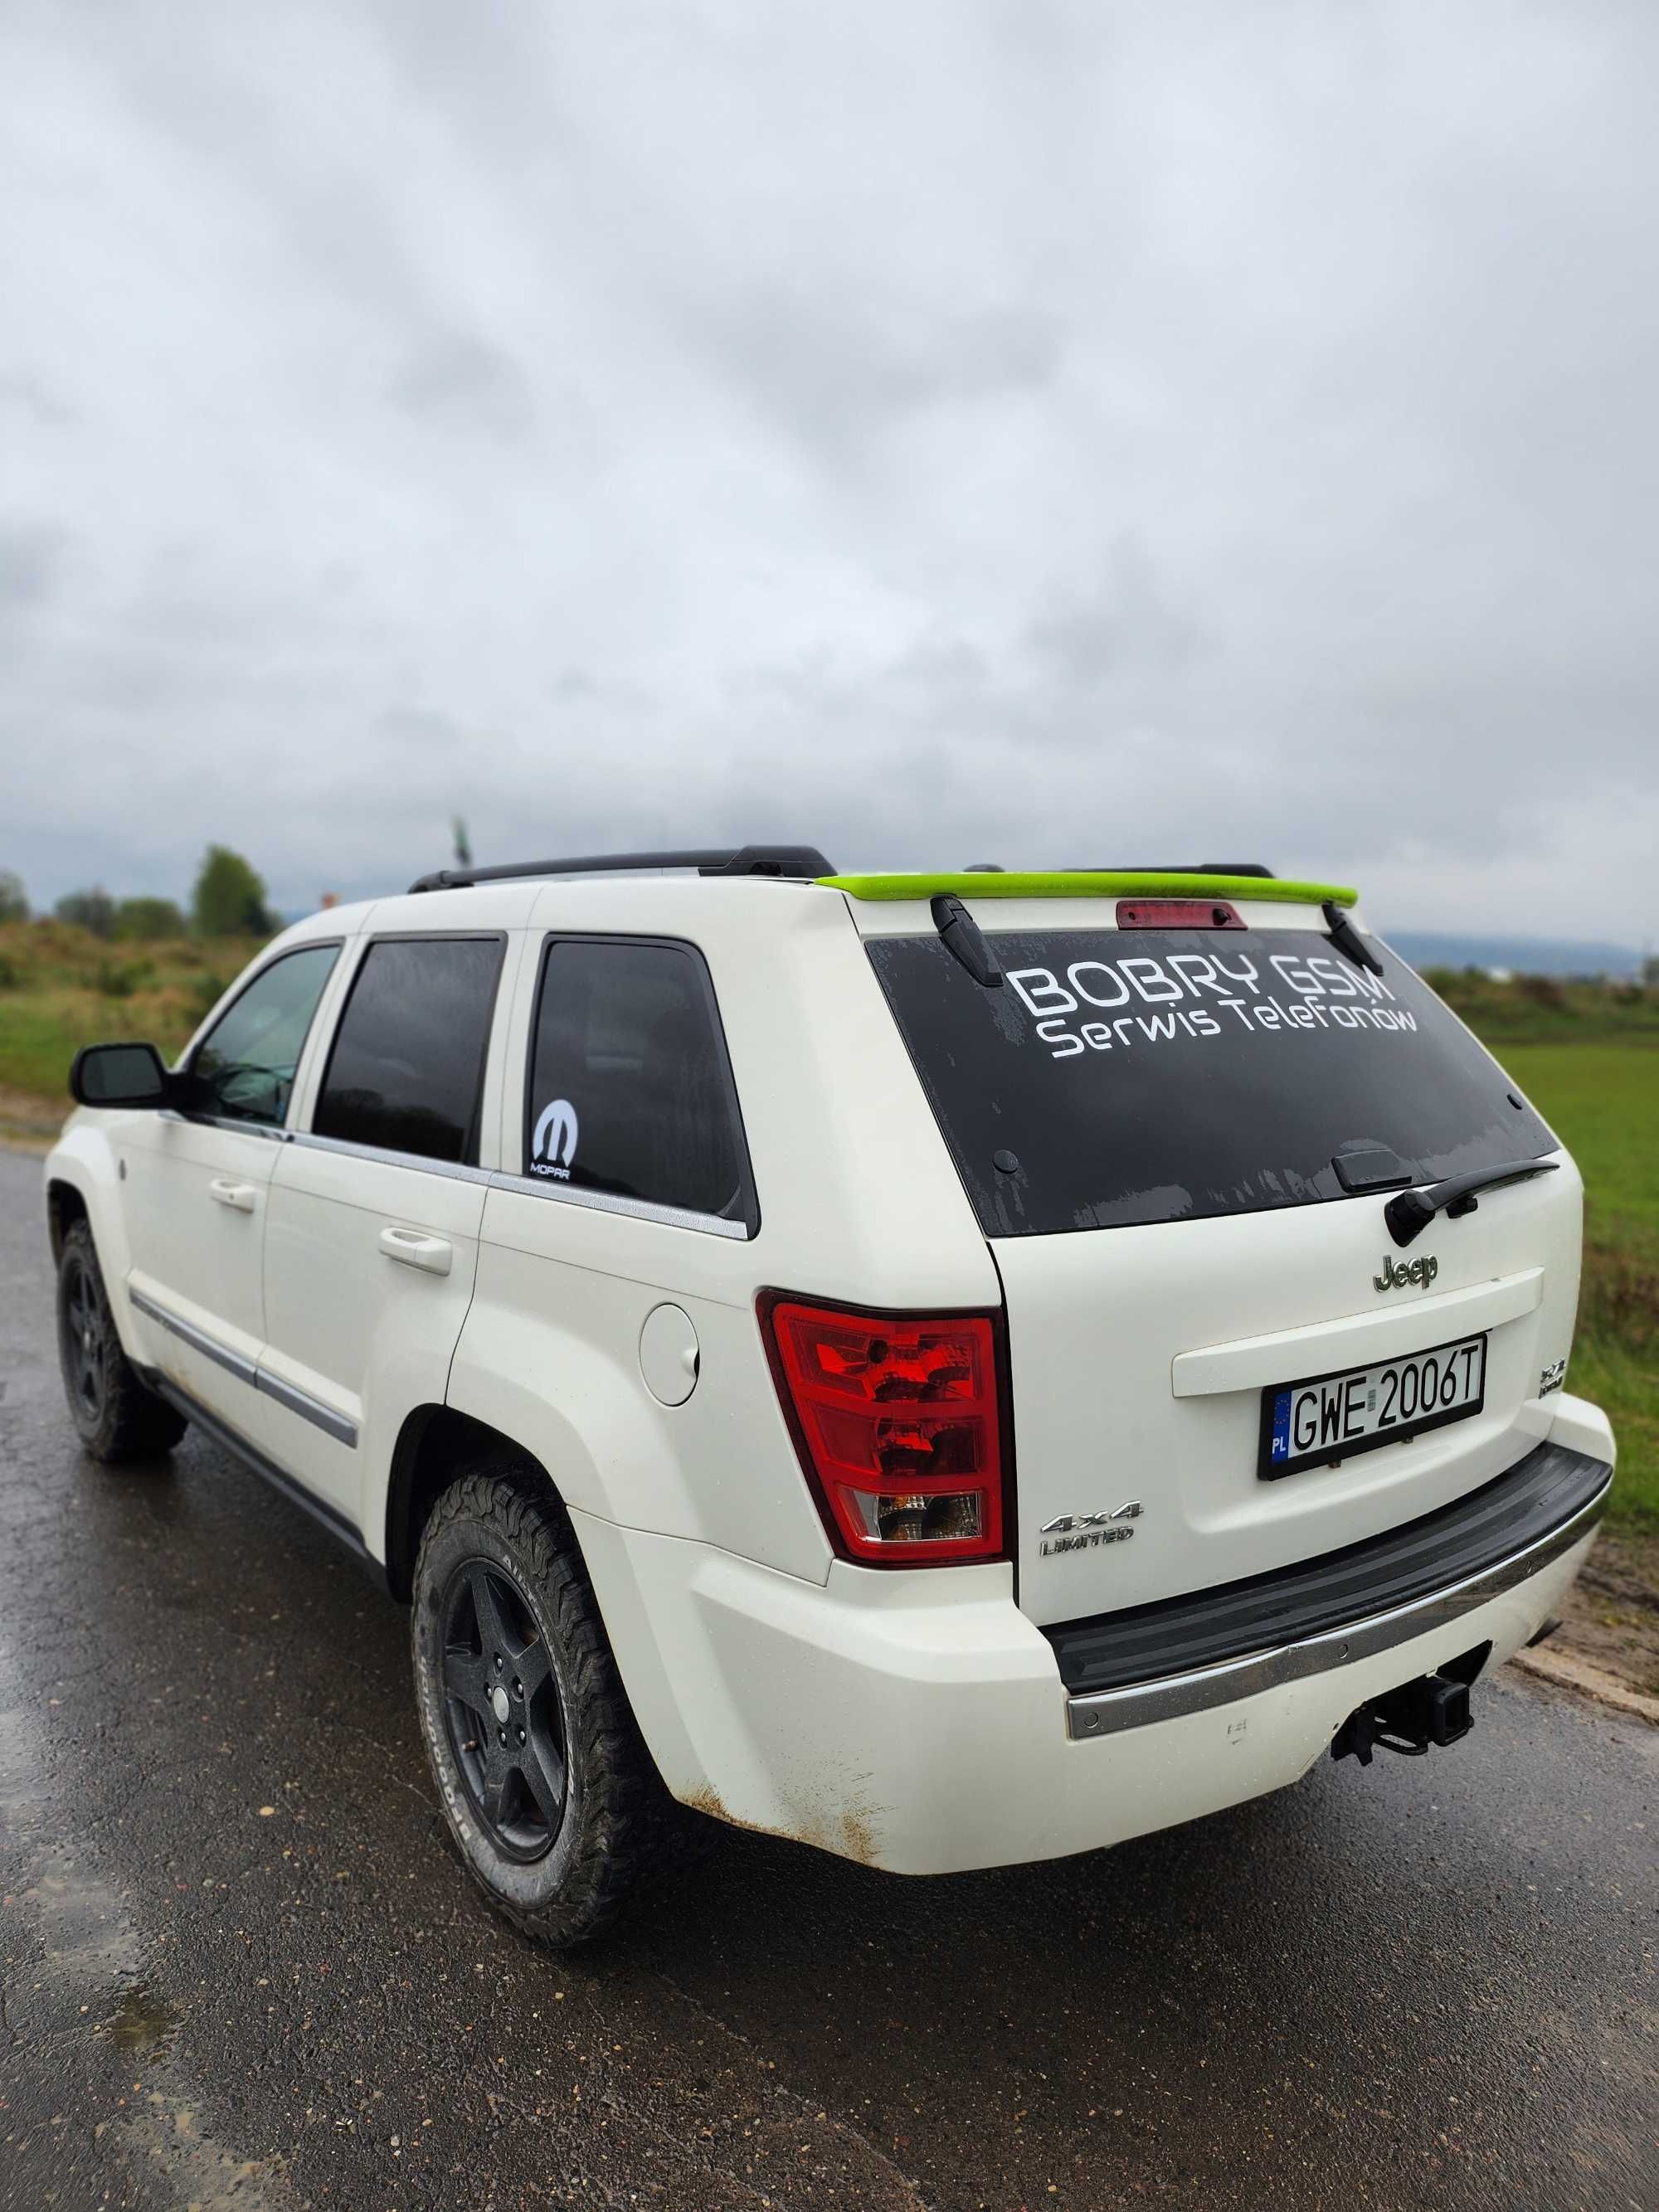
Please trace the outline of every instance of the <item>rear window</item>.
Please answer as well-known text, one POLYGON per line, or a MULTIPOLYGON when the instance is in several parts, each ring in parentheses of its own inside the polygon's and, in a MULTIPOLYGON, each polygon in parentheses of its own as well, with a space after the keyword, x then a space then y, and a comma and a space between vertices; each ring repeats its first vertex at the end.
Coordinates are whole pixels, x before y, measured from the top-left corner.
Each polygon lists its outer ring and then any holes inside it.
POLYGON ((650 939, 565 939, 549 941, 544 955, 529 1070, 524 1173, 642 1204, 744 1222, 752 1233, 758 1221, 729 1063, 710 981, 700 956, 683 944, 650 939))
POLYGON ((870 939, 869 956, 984 1230, 1012 1237, 1213 1217, 1340 1199, 1399 1160, 1398 1180, 1424 1181, 1550 1152, 1557 1144, 1548 1127, 1419 976, 1372 938, 1381 977, 1351 964, 1322 931, 1231 933, 1049 932, 988 934, 1006 980, 1002 988, 981 988, 935 936, 870 939))

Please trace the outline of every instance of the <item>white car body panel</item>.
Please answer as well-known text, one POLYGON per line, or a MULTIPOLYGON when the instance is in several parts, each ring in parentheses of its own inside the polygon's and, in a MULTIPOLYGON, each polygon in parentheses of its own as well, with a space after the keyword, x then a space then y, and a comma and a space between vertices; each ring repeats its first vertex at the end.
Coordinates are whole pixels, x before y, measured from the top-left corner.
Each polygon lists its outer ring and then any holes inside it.
MULTIPOLYGON (((198 1124, 170 1115, 136 1114, 126 1116, 117 1147, 118 1164, 125 1165, 119 1198, 137 1261, 128 1279, 128 1290, 216 1339, 243 1360, 257 1361, 264 1338, 262 1255, 270 1181, 280 1147, 264 1133, 198 1124), (242 1209, 218 1202, 212 1194, 216 1183, 250 1195, 242 1209)), ((141 1309, 134 1318, 135 1334, 151 1346, 154 1363, 212 1408, 233 1418, 242 1387, 222 1364, 209 1359, 141 1309)))
POLYGON ((1498 1474, 1548 1430, 1548 1404, 1535 1396, 1543 1366, 1567 1352, 1576 1304, 1581 1192, 1569 1162, 1561 1172, 1511 1189, 1473 1219, 1436 1225, 1413 1249, 1440 1260, 1433 1291, 1401 1291, 1380 1310, 1371 1285, 1386 1247, 1375 1205, 1326 1205, 1079 1235, 1000 1240, 994 1248, 1007 1296, 1019 1451, 1021 1601, 1038 1622, 1058 1621, 1248 1576, 1357 1541, 1446 1504, 1498 1474), (1486 1410, 1476 1418, 1377 1451, 1266 1483, 1254 1480, 1262 1389, 1444 1342, 1488 1328, 1486 1410), (1040 1524, 1057 1516, 1133 1500, 1145 1504, 1132 1544, 1042 1557, 1040 1524), (1246 1314, 1261 1335, 1240 1344, 1236 1331, 1246 1314))
MULTIPOLYGON (((1328 1752, 1334 1733, 1358 1704, 1490 1640, 1493 1666, 1512 1656, 1559 1604, 1594 1541, 1588 1536, 1519 1588, 1375 1656, 1198 1712, 1090 1742, 1067 1736, 1064 1694, 1048 1642, 1014 1601, 1006 1565, 890 1574, 836 1562, 822 1590, 708 1547, 645 1536, 582 1518, 577 1527, 635 1711, 663 1776, 681 1800, 741 1824, 819 1846, 898 1874, 937 1874, 1070 1855, 1190 1820, 1291 1784, 1328 1752)), ((1563 1431, 1608 1454, 1612 1439, 1597 1409, 1569 1401, 1563 1431)))
POLYGON ((262 1370, 338 1415, 356 1434, 350 1443, 322 1429, 315 1419, 262 1392, 260 1440, 281 1464, 300 1470, 318 1492, 364 1532, 384 1524, 384 1475, 408 1414, 433 1400, 434 1378, 444 1380, 472 1297, 486 1189, 481 1183, 429 1175, 421 1162, 364 1158, 297 1142, 283 1146, 270 1197, 264 1258, 267 1325, 262 1370), (448 1246, 449 1270, 440 1275, 397 1263, 381 1250, 381 1239, 389 1229, 422 1234, 448 1246))

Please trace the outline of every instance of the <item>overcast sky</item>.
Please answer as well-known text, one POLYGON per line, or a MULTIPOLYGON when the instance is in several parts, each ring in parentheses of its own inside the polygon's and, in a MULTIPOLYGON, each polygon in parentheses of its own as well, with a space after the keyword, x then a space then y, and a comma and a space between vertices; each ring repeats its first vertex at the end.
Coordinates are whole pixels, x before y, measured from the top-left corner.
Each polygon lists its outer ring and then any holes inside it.
POLYGON ((0 2, 0 854, 41 905, 78 884, 182 894, 210 837, 245 848, 284 909, 392 887, 447 859, 447 817, 465 813, 479 860, 658 842, 815 841, 841 866, 1248 860, 1358 883, 1382 924, 1659 939, 1659 9, 1648 0, 1429 5, 667 0, 337 0, 0 2))

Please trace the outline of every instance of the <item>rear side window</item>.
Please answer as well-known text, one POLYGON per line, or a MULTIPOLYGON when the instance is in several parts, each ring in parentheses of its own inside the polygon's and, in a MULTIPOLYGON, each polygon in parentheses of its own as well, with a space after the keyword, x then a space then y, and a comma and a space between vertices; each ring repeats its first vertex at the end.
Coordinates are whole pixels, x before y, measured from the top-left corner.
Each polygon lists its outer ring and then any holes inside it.
POLYGON ((337 1034, 313 1125, 317 1134, 459 1164, 476 1164, 484 1064, 504 947, 501 939, 381 939, 369 945, 355 979, 337 1034))
POLYGON ((647 939, 556 939, 544 951, 532 1041, 525 1134, 524 1173, 538 1179, 640 1202, 743 1222, 752 1232, 757 1219, 733 1084, 710 981, 700 955, 684 945, 647 939))
POLYGON ((1002 988, 981 988, 935 937, 872 939, 868 953, 981 1224, 988 1235, 1015 1236, 1212 1217, 1341 1199, 1394 1166, 1396 1182, 1423 1181, 1548 1153, 1557 1140, 1494 1063, 1415 974, 1372 937, 1382 977, 1351 964, 1322 932, 1272 931, 1212 938, 1186 931, 997 933, 988 939, 1006 977, 1002 988))
POLYGON ((191 1113, 272 1127, 280 1126, 285 1118, 296 1068, 324 986, 339 953, 337 943, 306 947, 276 958, 246 986, 197 1048, 190 1063, 187 1109, 191 1113))

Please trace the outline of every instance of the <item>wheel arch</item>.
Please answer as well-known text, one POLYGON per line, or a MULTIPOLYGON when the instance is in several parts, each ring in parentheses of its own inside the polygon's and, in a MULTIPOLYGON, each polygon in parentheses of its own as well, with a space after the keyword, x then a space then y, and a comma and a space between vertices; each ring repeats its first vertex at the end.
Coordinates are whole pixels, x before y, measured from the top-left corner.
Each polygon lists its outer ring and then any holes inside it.
POLYGON ((437 1502, 452 1483, 460 1465, 494 1456, 532 1469, 546 1482, 550 1495, 562 1503, 556 1483, 538 1455, 516 1437, 451 1406, 429 1402, 414 1408, 406 1417, 394 1448, 387 1487, 384 1528, 386 1582, 392 1595, 405 1605, 412 1595, 414 1566, 426 1522, 437 1502))
POLYGON ((53 1175, 47 1182, 46 1196, 50 1245, 54 1265, 61 1260, 64 1242, 70 1229, 79 1221, 90 1222, 90 1212, 84 1194, 76 1183, 60 1175, 53 1175))

